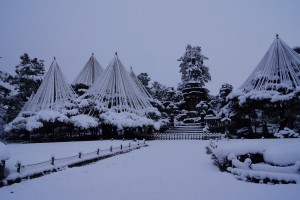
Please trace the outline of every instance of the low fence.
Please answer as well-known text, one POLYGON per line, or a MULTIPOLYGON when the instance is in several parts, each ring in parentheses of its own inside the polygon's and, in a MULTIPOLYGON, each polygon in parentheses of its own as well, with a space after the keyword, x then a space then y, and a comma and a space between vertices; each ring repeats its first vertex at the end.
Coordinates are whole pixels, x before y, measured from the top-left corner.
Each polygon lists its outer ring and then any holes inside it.
POLYGON ((23 179, 29 179, 39 177, 49 173, 59 171, 64 169, 68 167, 72 167, 84 165, 93 162, 120 154, 132 151, 132 150, 141 148, 148 145, 145 144, 145 140, 141 141, 143 142, 138 141, 132 144, 130 143, 127 145, 121 145, 118 147, 111 147, 107 149, 103 149, 103 150, 99 148, 95 151, 88 153, 84 153, 80 152, 76 155, 68 157, 62 158, 55 158, 54 156, 49 160, 43 162, 27 165, 23 165, 20 163, 16 163, 16 171, 11 173, 5 179, 0 182, 0 187, 5 185, 14 183, 19 182, 23 179))
POLYGON ((189 133, 154 133, 153 135, 143 136, 147 139, 156 140, 202 140, 217 139, 221 139, 224 135, 225 134, 217 133, 193 133, 195 134, 189 133))
POLYGON ((181 123, 175 122, 174 125, 174 127, 188 127, 193 126, 191 127, 196 126, 200 126, 204 124, 198 123, 181 123))

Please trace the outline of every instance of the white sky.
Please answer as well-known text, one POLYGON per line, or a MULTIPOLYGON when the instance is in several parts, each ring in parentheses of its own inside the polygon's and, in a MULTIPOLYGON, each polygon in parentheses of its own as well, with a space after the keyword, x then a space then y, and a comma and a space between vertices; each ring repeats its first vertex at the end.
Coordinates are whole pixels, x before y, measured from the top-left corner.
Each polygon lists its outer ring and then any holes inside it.
POLYGON ((198 45, 202 47, 203 54, 210 59, 206 63, 210 68, 212 80, 207 86, 212 94, 217 94, 221 84, 228 82, 236 88, 240 86, 251 73, 269 47, 277 33, 291 47, 300 46, 300 0, 294 0, 218 0, 151 0, 147 1, 139 0, 76 0, 25 0, 0 0, 0 65, 0 69, 11 73, 19 62, 19 56, 26 52, 31 56, 45 60, 45 66, 47 70, 54 56, 56 56, 58 63, 68 80, 72 82, 86 63, 92 52, 94 52, 101 65, 105 68, 117 50, 122 63, 128 68, 133 65, 135 73, 147 72, 152 81, 158 81, 169 86, 177 86, 180 80, 178 57, 182 56, 188 43, 194 46, 198 45))

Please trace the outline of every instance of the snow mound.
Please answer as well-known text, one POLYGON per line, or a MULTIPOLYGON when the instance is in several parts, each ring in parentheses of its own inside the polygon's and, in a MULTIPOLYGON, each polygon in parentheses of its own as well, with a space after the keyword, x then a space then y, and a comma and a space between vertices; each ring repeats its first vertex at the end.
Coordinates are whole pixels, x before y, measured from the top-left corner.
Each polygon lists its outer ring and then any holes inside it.
POLYGON ((73 123, 75 127, 84 128, 82 129, 94 128, 98 126, 99 124, 95 118, 88 115, 81 114, 81 115, 74 116, 70 118, 72 123, 73 123))
POLYGON ((275 137, 282 138, 295 138, 299 137, 299 133, 297 133, 294 131, 286 127, 284 129, 279 131, 279 132, 274 134, 275 137))
POLYGON ((226 170, 234 175, 237 179, 247 181, 258 183, 270 183, 274 184, 287 183, 300 183, 300 178, 299 174, 300 170, 300 139, 282 139, 280 140, 268 139, 258 140, 240 140, 218 141, 212 141, 208 147, 208 153, 212 153, 212 157, 221 170, 226 170))

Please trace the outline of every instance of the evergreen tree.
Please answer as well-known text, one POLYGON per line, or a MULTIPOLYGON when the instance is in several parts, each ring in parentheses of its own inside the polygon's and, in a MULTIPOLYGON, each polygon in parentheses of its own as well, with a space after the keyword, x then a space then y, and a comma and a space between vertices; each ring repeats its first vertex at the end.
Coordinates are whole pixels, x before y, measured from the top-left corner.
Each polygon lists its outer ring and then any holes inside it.
POLYGON ((298 46, 296 47, 294 47, 293 50, 297 52, 299 55, 300 53, 300 47, 298 46))
POLYGON ((142 73, 137 76, 137 77, 143 85, 143 86, 147 88, 149 84, 150 79, 151 80, 148 75, 147 73, 142 73))
POLYGON ((181 61, 180 66, 180 73, 182 74, 181 78, 184 85, 190 82, 195 82, 199 84, 201 85, 199 86, 204 86, 207 82, 211 80, 211 76, 209 72, 209 68, 208 67, 204 65, 204 61, 208 59, 208 58, 203 55, 202 56, 201 47, 197 46, 193 47, 192 46, 188 44, 186 48, 186 51, 182 57, 177 60, 181 61))
POLYGON ((166 90, 166 86, 159 83, 160 82, 155 81, 152 83, 152 87, 150 88, 151 94, 154 99, 158 99, 159 101, 163 101, 163 98, 165 94, 166 90))
POLYGON ((5 118, 5 121, 8 122, 14 119, 21 110, 24 105, 32 94, 36 92, 42 81, 45 73, 44 65, 44 61, 36 58, 31 59, 27 53, 25 53, 19 58, 21 59, 20 64, 16 66, 16 71, 15 69, 16 74, 12 76, 9 76, 8 81, 10 84, 14 86, 16 90, 16 94, 10 96, 7 100, 7 110, 5 118))
POLYGON ((137 77, 144 87, 148 92, 150 95, 151 93, 149 86, 149 83, 151 79, 148 75, 147 73, 140 73, 137 77))
POLYGON ((83 95, 90 87, 90 86, 83 83, 78 83, 73 85, 72 86, 72 87, 76 94, 79 96, 83 95))
POLYGON ((222 107, 223 108, 226 104, 227 106, 228 101, 227 100, 227 96, 232 92, 233 88, 233 86, 227 83, 226 83, 222 85, 217 96, 211 96, 209 97, 210 101, 211 102, 209 102, 211 106, 214 110, 215 113, 219 113, 222 107))
POLYGON ((220 89, 218 97, 218 101, 220 106, 220 108, 226 105, 227 101, 226 99, 230 92, 231 93, 233 89, 233 86, 230 84, 226 83, 222 85, 220 89))
POLYGON ((8 100, 12 92, 13 88, 7 81, 10 75, 7 73, 0 71, 0 122, 5 122, 5 117, 8 107, 8 100))
POLYGON ((31 59, 27 53, 23 53, 25 54, 20 57, 21 61, 20 64, 16 66, 16 71, 15 69, 16 74, 12 79, 12 84, 15 85, 18 90, 19 94, 18 93, 19 98, 22 102, 27 101, 27 100, 31 95, 31 94, 36 92, 43 79, 45 73, 44 62, 43 60, 38 60, 37 58, 31 59))

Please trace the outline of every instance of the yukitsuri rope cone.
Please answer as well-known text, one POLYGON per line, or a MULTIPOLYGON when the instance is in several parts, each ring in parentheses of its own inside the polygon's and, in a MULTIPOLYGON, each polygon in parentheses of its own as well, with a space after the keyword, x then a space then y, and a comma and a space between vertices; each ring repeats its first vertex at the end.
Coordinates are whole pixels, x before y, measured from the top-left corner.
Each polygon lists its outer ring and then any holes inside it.
POLYGON ((79 74, 75 79, 73 83, 74 84, 78 84, 93 85, 100 76, 102 74, 103 70, 102 66, 99 63, 95 57, 93 53, 84 67, 79 74))
POLYGON ((153 108, 149 101, 149 97, 141 90, 135 81, 130 75, 120 60, 116 52, 114 57, 99 79, 98 79, 86 93, 84 96, 89 98, 95 101, 99 106, 107 109, 111 109, 117 112, 123 112, 144 113, 148 110, 153 108))
POLYGON ((70 86, 59 67, 57 63, 55 57, 43 81, 37 91, 35 95, 31 96, 30 98, 23 108, 21 112, 25 111, 36 112, 43 110, 60 110, 65 102, 69 101, 68 100, 76 97, 76 94, 70 86))
POLYGON ((271 46, 266 53, 262 59, 252 73, 240 88, 242 90, 246 92, 253 91, 260 91, 264 90, 273 91, 277 91, 281 89, 285 90, 285 93, 288 93, 296 88, 300 86, 300 56, 282 40, 281 40, 277 34, 271 46))

